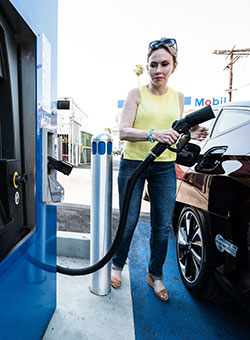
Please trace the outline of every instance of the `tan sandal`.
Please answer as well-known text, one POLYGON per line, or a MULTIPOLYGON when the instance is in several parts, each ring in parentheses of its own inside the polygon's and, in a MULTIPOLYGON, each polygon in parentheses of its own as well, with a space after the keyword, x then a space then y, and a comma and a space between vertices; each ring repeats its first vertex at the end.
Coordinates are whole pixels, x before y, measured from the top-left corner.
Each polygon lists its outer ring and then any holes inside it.
POLYGON ((121 284, 121 280, 116 279, 111 277, 111 286, 116 289, 119 288, 120 288, 121 284))
POLYGON ((147 276, 147 282, 154 290, 155 295, 162 301, 168 301, 169 298, 168 293, 166 289, 162 289, 161 291, 157 292, 155 291, 154 286, 154 281, 155 281, 148 273, 147 276))

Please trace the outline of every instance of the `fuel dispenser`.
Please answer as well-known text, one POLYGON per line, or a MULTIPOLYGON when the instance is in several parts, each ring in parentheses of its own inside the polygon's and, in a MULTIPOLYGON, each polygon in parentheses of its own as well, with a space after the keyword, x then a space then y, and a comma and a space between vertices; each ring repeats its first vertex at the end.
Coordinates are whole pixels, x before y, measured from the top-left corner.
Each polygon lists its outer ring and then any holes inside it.
POLYGON ((56 151, 53 139, 56 134, 56 113, 57 91, 56 87, 57 33, 57 0, 0 0, 0 164, 0 321, 0 340, 16 339, 25 340, 36 340, 41 339, 56 307, 56 207, 46 203, 60 201, 63 195, 63 191, 56 179, 53 160, 56 151), (46 175, 43 179, 43 159, 51 156, 50 166, 45 169, 46 175), (51 270, 47 271, 36 265, 36 262, 48 265, 51 270))

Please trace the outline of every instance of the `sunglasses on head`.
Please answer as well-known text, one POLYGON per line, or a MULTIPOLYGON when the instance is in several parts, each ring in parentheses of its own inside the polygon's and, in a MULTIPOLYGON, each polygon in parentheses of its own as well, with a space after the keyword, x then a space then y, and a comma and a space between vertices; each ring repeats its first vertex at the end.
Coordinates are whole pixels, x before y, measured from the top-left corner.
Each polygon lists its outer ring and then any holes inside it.
POLYGON ((175 39, 169 38, 170 39, 160 40, 156 40, 149 43, 149 48, 153 50, 153 49, 157 49, 160 46, 172 47, 172 46, 176 45, 175 48, 177 51, 177 43, 175 39))

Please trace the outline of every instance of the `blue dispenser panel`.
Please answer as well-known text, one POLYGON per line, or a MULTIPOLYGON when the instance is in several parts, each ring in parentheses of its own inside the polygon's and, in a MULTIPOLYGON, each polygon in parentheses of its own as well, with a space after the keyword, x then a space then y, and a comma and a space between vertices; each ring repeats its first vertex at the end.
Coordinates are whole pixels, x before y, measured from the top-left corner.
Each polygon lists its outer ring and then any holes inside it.
POLYGON ((56 130, 57 74, 57 24, 58 0, 1 0, 0 7, 0 24, 4 28, 0 32, 6 41, 6 51, 5 56, 8 61, 8 70, 4 68, 0 62, 0 86, 3 84, 2 79, 9 79, 9 89, 5 94, 11 98, 9 126, 7 134, 5 125, 8 120, 0 120, 0 159, 9 160, 0 162, 0 167, 7 177, 10 172, 11 181, 5 187, 5 198, 0 197, 4 202, 0 207, 0 242, 11 245, 4 251, 0 260, 0 339, 37 340, 41 339, 44 333, 56 307, 56 207, 47 205, 42 203, 42 192, 41 143, 40 128, 44 126, 56 130), (9 224, 16 225, 19 216, 18 228, 13 228, 15 233, 10 242, 11 235, 8 231, 9 224), (14 176, 13 166, 17 167, 18 176, 14 176), (23 201, 21 206, 18 199, 23 201), (8 152, 8 146, 12 148, 8 152))

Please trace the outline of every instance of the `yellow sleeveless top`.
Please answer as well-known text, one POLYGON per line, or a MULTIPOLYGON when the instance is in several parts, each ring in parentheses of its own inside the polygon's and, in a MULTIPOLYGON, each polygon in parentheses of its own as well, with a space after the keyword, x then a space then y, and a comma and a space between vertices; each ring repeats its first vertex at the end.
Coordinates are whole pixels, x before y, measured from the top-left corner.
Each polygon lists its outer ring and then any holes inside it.
MULTIPOLYGON (((148 130, 152 129, 161 130, 170 129, 174 120, 180 119, 180 115, 179 92, 176 91, 168 87, 167 92, 163 95, 153 95, 146 86, 139 87, 139 102, 133 127, 137 129, 148 130)), ((132 142, 126 141, 123 153, 123 158, 130 160, 144 160, 146 156, 150 153, 150 151, 158 142, 152 143, 148 141, 136 142, 132 142)), ((155 161, 174 161, 177 154, 167 149, 155 161)))

